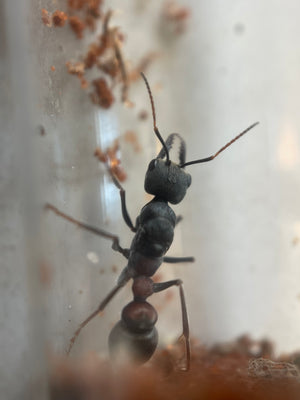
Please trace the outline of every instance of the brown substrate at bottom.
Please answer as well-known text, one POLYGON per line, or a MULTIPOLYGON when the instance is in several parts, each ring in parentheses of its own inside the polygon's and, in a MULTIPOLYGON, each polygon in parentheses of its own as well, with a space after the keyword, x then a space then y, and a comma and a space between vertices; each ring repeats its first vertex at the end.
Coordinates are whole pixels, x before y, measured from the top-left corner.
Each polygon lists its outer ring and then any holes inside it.
POLYGON ((300 400, 300 375, 297 365, 293 362, 297 355, 292 355, 279 359, 273 358, 271 345, 268 341, 254 342, 245 336, 237 341, 208 348, 196 344, 192 344, 192 356, 190 370, 186 372, 180 371, 176 365, 182 349, 175 346, 167 350, 158 350, 152 360, 143 366, 132 368, 128 367, 116 368, 107 360, 101 360, 96 354, 90 354, 81 359, 63 358, 54 358, 51 363, 50 390, 52 400, 169 400, 249 400, 300 400))

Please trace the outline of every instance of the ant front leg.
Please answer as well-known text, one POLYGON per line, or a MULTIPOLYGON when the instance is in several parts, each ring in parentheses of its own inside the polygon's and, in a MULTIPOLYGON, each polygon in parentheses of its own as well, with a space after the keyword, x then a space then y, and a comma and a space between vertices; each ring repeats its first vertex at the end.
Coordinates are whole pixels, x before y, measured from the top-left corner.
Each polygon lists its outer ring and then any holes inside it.
POLYGON ((44 208, 50 210, 53 212, 57 215, 63 218, 81 228, 89 231, 95 234, 111 240, 112 240, 112 249, 119 252, 120 253, 127 259, 129 258, 129 249, 125 249, 120 246, 118 236, 112 234, 103 230, 96 228, 81 222, 66 214, 62 212, 51 204, 47 203, 44 208))
POLYGON ((126 193, 124 189, 121 185, 117 178, 115 176, 108 167, 108 171, 112 179, 112 180, 115 185, 119 190, 121 201, 122 215, 124 220, 127 225, 131 230, 131 231, 135 233, 137 230, 134 226, 129 215, 126 204, 126 193))
POLYGON ((153 292, 159 292, 167 289, 173 286, 179 286, 179 291, 181 304, 182 316, 182 322, 183 330, 182 334, 179 339, 183 337, 185 341, 186 357, 184 371, 188 371, 190 366, 190 347, 189 328, 188 317, 185 298, 183 288, 183 282, 179 278, 175 280, 171 280, 166 282, 158 283, 153 283, 153 292))

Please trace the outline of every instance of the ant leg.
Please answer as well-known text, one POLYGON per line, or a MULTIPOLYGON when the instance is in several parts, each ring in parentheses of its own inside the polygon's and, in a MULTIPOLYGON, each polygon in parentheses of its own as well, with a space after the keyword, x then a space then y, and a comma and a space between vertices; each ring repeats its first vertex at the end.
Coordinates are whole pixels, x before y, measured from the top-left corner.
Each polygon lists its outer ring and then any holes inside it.
MULTIPOLYGON (((195 258, 193 257, 169 257, 165 256, 167 257, 163 257, 163 262, 169 263, 173 263, 190 262, 194 262, 195 260, 195 258)), ((175 227, 177 224, 184 218, 180 215, 176 217, 175 227)))
POLYGON ((118 292, 122 287, 124 287, 131 277, 128 271, 127 267, 126 267, 121 274, 117 283, 100 304, 97 309, 84 320, 79 326, 79 327, 75 332, 73 336, 70 340, 70 343, 67 351, 66 352, 68 356, 74 344, 82 329, 96 316, 101 312, 104 310, 107 305, 118 292))
POLYGON ((195 260, 195 258, 193 257, 169 257, 165 256, 167 257, 163 257, 163 262, 169 263, 173 263, 190 262, 194 262, 195 260))
POLYGON ((177 227, 177 224, 184 218, 180 215, 176 217, 175 227, 176 225, 177 227))
POLYGON ((126 193, 120 183, 114 175, 110 170, 108 167, 108 171, 110 174, 114 184, 119 190, 121 201, 122 215, 125 222, 132 232, 136 232, 136 228, 134 227, 126 207, 126 193))
POLYGON ((104 237, 113 241, 112 245, 112 249, 121 253, 124 257, 128 259, 129 257, 129 249, 125 249, 120 246, 118 236, 112 234, 103 230, 96 228, 81 222, 73 218, 62 212, 52 205, 48 203, 45 205, 45 209, 49 209, 55 213, 57 215, 65 219, 79 227, 87 230, 97 235, 104 237))
POLYGON ((179 278, 175 280, 171 280, 166 282, 158 283, 153 283, 153 291, 158 292, 162 291, 172 286, 178 286, 179 288, 180 299, 181 303, 182 317, 183 332, 179 339, 183 336, 185 343, 186 355, 186 359, 185 366, 183 369, 184 371, 188 371, 190 366, 190 346, 189 331, 189 327, 187 311, 185 298, 183 288, 183 282, 179 278))

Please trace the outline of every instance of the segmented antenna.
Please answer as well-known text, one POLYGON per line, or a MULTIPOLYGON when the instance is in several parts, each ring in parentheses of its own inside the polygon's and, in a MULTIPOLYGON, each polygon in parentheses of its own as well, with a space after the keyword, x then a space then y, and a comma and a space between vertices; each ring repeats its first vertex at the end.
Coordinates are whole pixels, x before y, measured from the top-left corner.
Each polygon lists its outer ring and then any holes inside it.
POLYGON ((180 168, 183 168, 189 165, 210 161, 217 157, 217 156, 232 144, 249 131, 257 125, 259 124, 259 122, 255 122, 246 129, 239 134, 229 142, 225 145, 213 155, 209 157, 201 159, 188 162, 180 165, 180 168))
POLYGON ((140 73, 145 83, 149 94, 152 110, 153 121, 153 125, 154 131, 157 137, 161 143, 165 151, 167 159, 166 162, 168 164, 170 163, 169 154, 169 152, 165 142, 164 141, 156 125, 156 116, 153 98, 151 90, 148 82, 143 72, 140 73))

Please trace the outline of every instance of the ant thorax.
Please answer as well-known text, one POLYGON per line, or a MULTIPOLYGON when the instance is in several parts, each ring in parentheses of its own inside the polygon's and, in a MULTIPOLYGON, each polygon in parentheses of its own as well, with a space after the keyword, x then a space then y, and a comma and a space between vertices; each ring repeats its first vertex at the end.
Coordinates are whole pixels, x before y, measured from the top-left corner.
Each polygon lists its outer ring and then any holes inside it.
POLYGON ((155 198, 142 209, 140 216, 137 221, 137 231, 135 236, 131 245, 131 251, 138 253, 144 256, 153 258, 162 257, 168 250, 172 243, 174 235, 174 229, 176 221, 176 216, 172 209, 169 207, 167 202, 161 201, 155 198))

